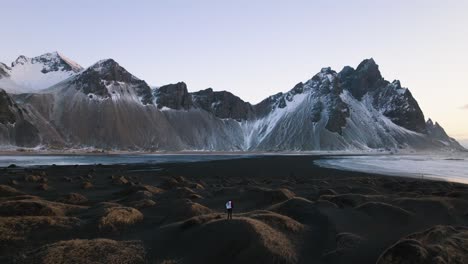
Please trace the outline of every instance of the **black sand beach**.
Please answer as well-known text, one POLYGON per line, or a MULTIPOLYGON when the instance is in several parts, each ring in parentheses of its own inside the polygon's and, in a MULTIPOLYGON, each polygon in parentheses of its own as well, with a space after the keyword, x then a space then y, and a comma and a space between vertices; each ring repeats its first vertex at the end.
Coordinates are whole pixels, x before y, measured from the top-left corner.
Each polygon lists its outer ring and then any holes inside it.
POLYGON ((381 263, 468 263, 468 227, 468 186, 455 183, 351 172, 318 167, 313 162, 319 156, 266 156, 253 158, 189 163, 114 165, 48 166, 26 168, 14 167, 0 169, 0 263, 381 263), (224 205, 227 200, 232 200, 234 205, 233 220, 226 220, 224 205))

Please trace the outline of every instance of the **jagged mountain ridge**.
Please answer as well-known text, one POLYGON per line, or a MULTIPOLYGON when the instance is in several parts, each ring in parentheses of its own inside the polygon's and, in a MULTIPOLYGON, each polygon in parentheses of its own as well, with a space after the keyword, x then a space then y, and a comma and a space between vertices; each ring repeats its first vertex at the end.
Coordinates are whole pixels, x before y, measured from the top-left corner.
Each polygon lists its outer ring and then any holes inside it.
POLYGON ((424 121, 424 115, 408 89, 402 88, 399 81, 389 82, 384 79, 373 59, 364 60, 357 68, 346 67, 338 73, 328 68, 324 68, 309 80, 298 84, 290 91, 271 96, 254 106, 227 91, 217 92, 210 89, 190 93, 184 82, 167 85, 152 89, 146 82, 132 75, 112 59, 101 61, 38 93, 12 95, 17 103, 31 112, 38 121, 31 120, 37 128, 41 144, 48 148, 52 141, 56 147, 80 148, 85 147, 131 150, 205 150, 228 151, 267 151, 405 149, 463 149, 457 142, 424 121))
POLYGON ((31 58, 21 55, 9 66, 3 63, 0 63, 0 87, 10 93, 19 94, 17 93, 35 92, 49 87, 74 75, 84 69, 80 65, 57 52, 52 52, 31 58))
POLYGON ((155 104, 151 88, 143 81, 132 75, 112 59, 108 59, 97 63, 70 78, 36 94, 22 94, 14 97, 17 101, 34 109, 52 124, 55 130, 59 132, 62 141, 66 142, 65 147, 77 148, 88 147, 134 150, 169 150, 202 149, 207 146, 211 149, 222 149, 235 150, 229 145, 236 141, 229 136, 219 137, 219 135, 226 134, 230 123, 216 118, 206 111, 194 109, 188 111, 161 111, 155 104), (44 109, 43 105, 51 106, 44 109), (181 131, 191 131, 185 134, 181 131))

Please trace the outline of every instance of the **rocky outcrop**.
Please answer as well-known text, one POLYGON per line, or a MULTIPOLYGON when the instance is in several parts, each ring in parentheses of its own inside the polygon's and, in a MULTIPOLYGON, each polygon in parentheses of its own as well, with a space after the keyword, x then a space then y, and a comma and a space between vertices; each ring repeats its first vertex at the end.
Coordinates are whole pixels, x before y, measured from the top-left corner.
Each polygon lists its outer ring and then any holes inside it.
POLYGON ((340 87, 345 90, 348 90, 356 99, 361 100, 367 94, 372 98, 374 107, 382 113, 396 124, 410 130, 422 133, 426 132, 425 127, 424 116, 418 104, 408 89, 402 88, 399 81, 395 81, 391 83, 383 79, 379 70, 378 66, 372 58, 360 63, 356 70, 348 66, 343 69, 338 75, 340 82, 340 87))
POLYGON ((254 116, 254 111, 252 105, 229 92, 225 91, 214 92, 212 88, 209 88, 204 90, 192 93, 191 92, 192 99, 194 102, 195 106, 199 107, 211 113, 220 118, 230 118, 239 121, 250 119, 254 116))
POLYGON ((464 150, 463 146, 462 146, 453 138, 449 137, 445 131, 436 121, 434 125, 433 121, 429 118, 426 123, 426 130, 429 137, 433 139, 435 143, 439 142, 441 145, 441 147, 446 147, 444 148, 451 149, 464 150))
POLYGON ((15 103, 5 91, 0 89, 0 139, 3 144, 20 146, 25 147, 35 146, 40 143, 40 138, 38 129, 25 118, 26 110, 15 103))
POLYGON ((3 78, 8 77, 10 76, 9 72, 11 71, 11 68, 6 65, 5 64, 0 62, 0 79, 3 78))
POLYGON ((192 98, 187 89, 187 85, 183 82, 178 82, 180 83, 165 85, 158 88, 154 90, 155 101, 159 109, 161 109, 164 107, 177 110, 186 110, 190 109, 193 105, 192 98))
POLYGON ((434 138, 443 139, 449 139, 449 136, 447 135, 445 131, 437 122, 433 123, 432 119, 429 118, 426 123, 426 127, 428 135, 434 138))
POLYGON ((75 77, 71 80, 71 84, 75 85, 76 89, 80 90, 91 98, 95 95, 99 96, 104 99, 107 99, 111 97, 111 93, 116 94, 118 93, 123 95, 131 93, 129 89, 134 90, 136 95, 138 96, 143 104, 152 104, 152 97, 151 88, 143 81, 134 76, 112 59, 108 59, 100 61, 75 77))
POLYGON ((12 100, 4 90, 0 90, 0 123, 4 124, 13 123, 17 120, 16 119, 15 112, 19 112, 20 111, 18 107, 15 102, 12 101, 12 100))
POLYGON ((350 91, 353 96, 357 99, 361 99, 366 93, 371 92, 384 85, 387 84, 381 75, 378 66, 372 58, 371 59, 367 59, 361 62, 355 70, 351 67, 347 66, 340 72, 339 76, 340 82, 340 86, 350 91))
POLYGON ((379 110, 394 123, 400 126, 413 131, 421 133, 427 133, 423 113, 418 104, 408 89, 402 88, 399 81, 395 81, 379 88, 373 93, 374 106, 379 110))

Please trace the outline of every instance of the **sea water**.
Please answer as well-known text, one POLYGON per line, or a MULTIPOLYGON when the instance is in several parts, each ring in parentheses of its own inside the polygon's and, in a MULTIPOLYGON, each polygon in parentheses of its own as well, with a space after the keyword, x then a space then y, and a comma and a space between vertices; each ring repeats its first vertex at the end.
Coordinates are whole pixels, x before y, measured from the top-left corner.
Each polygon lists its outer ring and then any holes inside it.
POLYGON ((315 161, 315 164, 324 167, 339 169, 382 174, 387 175, 415 177, 415 178, 444 180, 464 183, 468 183, 468 153, 448 153, 444 154, 435 154, 431 155, 427 154, 401 155, 360 155, 338 156, 327 156, 315 161))
POLYGON ((250 155, 220 154, 148 154, 128 154, 98 155, 31 155, 0 155, 0 167, 5 167, 14 164, 21 167, 49 165, 88 165, 101 164, 105 165, 122 164, 136 164, 140 163, 153 164, 169 163, 192 162, 232 159, 245 158, 252 156, 250 155))

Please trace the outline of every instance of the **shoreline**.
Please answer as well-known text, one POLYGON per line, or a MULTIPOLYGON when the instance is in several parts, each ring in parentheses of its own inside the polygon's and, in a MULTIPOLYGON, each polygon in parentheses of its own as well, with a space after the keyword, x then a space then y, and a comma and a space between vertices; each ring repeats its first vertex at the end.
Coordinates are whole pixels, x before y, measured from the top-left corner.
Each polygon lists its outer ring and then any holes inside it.
POLYGON ((293 150, 291 151, 250 151, 246 150, 232 151, 193 150, 180 150, 176 151, 164 150, 157 151, 135 150, 108 150, 88 148, 66 149, 49 149, 27 148, 8 148, 6 149, 0 149, 0 155, 153 155, 222 155, 247 155, 251 154, 276 155, 435 155, 439 154, 468 153, 468 149, 464 151, 460 150, 455 151, 451 150, 428 150, 424 151, 420 150, 405 149, 391 150, 376 149, 358 150, 322 150, 300 151, 293 150))
POLYGON ((77 149, 72 150, 23 150, 0 150, 0 155, 77 155, 391 155, 390 152, 378 151, 305 151, 192 151, 194 150, 188 151, 93 151, 77 149))
POLYGON ((60 165, 95 165, 99 164, 108 165, 142 165, 155 166, 170 163, 203 162, 221 160, 278 157, 309 157, 318 166, 331 169, 353 172, 384 175, 388 177, 401 177, 463 183, 468 184, 468 176, 463 169, 467 165, 463 165, 468 156, 463 153, 433 153, 429 155, 422 153, 403 154, 365 153, 321 152, 180 152, 138 153, 132 152, 122 153, 35 153, 0 152, 0 168, 12 165, 22 167, 60 165), (445 175, 443 170, 435 173, 424 168, 417 169, 419 165, 415 169, 410 167, 391 169, 393 163, 410 165, 413 160, 418 163, 434 166, 431 162, 440 167, 447 167, 458 166, 457 170, 448 171, 445 175), (21 157, 17 163, 15 157, 21 157), (370 161, 367 157, 374 157, 370 161), (34 160, 37 156, 38 160, 34 160))

